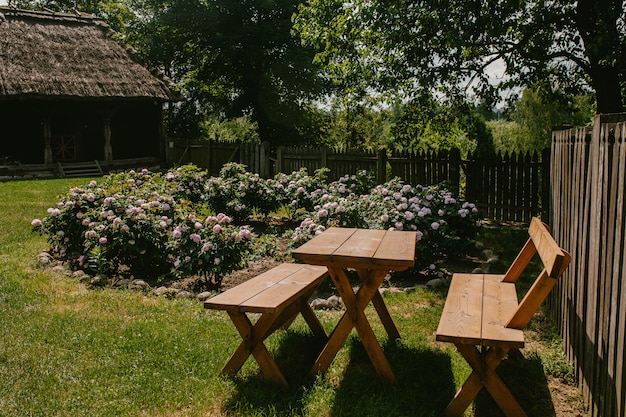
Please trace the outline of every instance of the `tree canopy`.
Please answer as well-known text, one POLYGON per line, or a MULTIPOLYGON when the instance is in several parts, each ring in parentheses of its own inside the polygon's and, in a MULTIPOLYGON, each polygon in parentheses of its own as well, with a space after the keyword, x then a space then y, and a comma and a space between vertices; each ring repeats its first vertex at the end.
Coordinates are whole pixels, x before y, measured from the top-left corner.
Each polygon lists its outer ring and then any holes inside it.
POLYGON ((151 65, 163 68, 170 77, 183 85, 191 105, 187 106, 189 111, 220 113, 228 118, 249 115, 258 126, 261 140, 277 144, 299 140, 299 129, 308 123, 305 104, 326 92, 327 81, 319 75, 318 67, 313 62, 314 52, 311 47, 304 46, 292 32, 292 19, 299 2, 291 0, 238 0, 217 0, 202 2, 191 0, 145 0, 142 11, 144 18, 138 21, 133 42, 144 54, 145 60, 151 65))
POLYGON ((450 96, 474 94, 492 103, 498 100, 501 91, 517 87, 545 83, 568 94, 591 91, 596 95, 598 113, 622 112, 626 85, 626 36, 625 9, 623 0, 542 1, 508 0, 469 1, 461 0, 311 0, 301 5, 295 21, 297 29, 305 42, 318 49, 317 60, 325 65, 328 72, 333 78, 341 80, 353 91, 375 91, 382 94, 400 91, 409 98, 426 90, 450 96), (500 78, 494 79, 492 70, 496 64, 504 67, 500 78))

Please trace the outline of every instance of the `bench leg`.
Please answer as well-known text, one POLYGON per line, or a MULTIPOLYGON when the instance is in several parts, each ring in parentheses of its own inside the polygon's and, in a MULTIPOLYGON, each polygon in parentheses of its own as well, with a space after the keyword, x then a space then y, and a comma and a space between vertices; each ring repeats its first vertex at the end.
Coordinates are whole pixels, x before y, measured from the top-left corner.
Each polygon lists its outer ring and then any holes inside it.
POLYGON ((326 341, 328 340, 328 336, 325 330, 313 310, 308 303, 307 299, 303 299, 302 304, 301 311, 300 311, 304 319, 315 336, 326 341))
POLYGON ((327 341, 328 337, 323 327, 308 304, 307 297, 303 297, 300 302, 295 302, 277 314, 263 313, 254 325, 244 312, 228 311, 229 316, 242 338, 242 342, 222 369, 223 374, 233 375, 237 373, 250 355, 254 357, 266 378, 279 385, 286 387, 287 382, 274 360, 269 353, 263 343, 266 338, 279 328, 285 328, 292 323, 298 313, 302 314, 315 336, 327 341))
POLYGON ((509 349, 492 347, 490 348, 484 347, 480 352, 476 346, 467 344, 455 344, 458 350, 472 368, 472 372, 461 388, 447 407, 445 411, 445 416, 450 417, 457 416, 461 416, 482 388, 485 387, 505 414, 508 417, 528 417, 510 391, 496 373, 495 369, 501 362, 509 349))
POLYGON ((285 387, 288 385, 286 380, 264 345, 263 342, 271 332, 272 328, 276 328, 276 322, 277 316, 263 313, 254 326, 244 313, 228 311, 229 315, 235 326, 243 339, 241 343, 222 370, 223 374, 233 375, 237 373, 251 353, 259 365, 265 377, 269 380, 277 384, 285 387))
POLYGON ((346 311, 332 333, 326 345, 319 356, 310 372, 311 375, 325 372, 350 333, 352 328, 356 329, 372 363, 379 377, 383 382, 391 384, 395 383, 395 377, 383 352, 364 313, 365 308, 378 291, 378 287, 386 275, 385 271, 375 270, 362 275, 363 283, 355 295, 343 268, 329 268, 329 273, 346 307, 346 311))

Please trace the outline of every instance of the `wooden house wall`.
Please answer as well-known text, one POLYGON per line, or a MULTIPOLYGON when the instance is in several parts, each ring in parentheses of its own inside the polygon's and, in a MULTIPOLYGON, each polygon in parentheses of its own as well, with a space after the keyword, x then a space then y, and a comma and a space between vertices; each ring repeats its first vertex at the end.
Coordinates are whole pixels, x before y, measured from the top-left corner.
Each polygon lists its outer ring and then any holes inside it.
POLYGON ((149 101, 117 103, 46 101, 0 101, 0 158, 27 164, 44 164, 44 120, 48 120, 51 131, 53 162, 78 162, 98 160, 104 160, 105 119, 110 118, 111 138, 114 159, 149 157, 159 156, 163 145, 160 134, 162 121, 161 104, 149 101))

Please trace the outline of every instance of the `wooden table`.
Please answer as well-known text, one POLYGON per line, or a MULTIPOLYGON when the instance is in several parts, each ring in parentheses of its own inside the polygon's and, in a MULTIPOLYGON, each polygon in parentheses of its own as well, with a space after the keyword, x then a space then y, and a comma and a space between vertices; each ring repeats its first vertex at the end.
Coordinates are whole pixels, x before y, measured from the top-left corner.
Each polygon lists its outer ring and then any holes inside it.
POLYGON ((334 330, 311 370, 312 375, 325 372, 354 327, 357 331, 372 363, 379 377, 383 382, 391 384, 395 383, 395 376, 374 334, 370 324, 363 311, 371 300, 390 338, 400 338, 399 331, 393 321, 378 289, 389 271, 402 271, 415 264, 416 232, 376 230, 332 227, 328 229, 292 252, 292 256, 309 264, 326 266, 336 288, 346 307, 346 311, 334 330), (356 294, 345 271, 346 267, 356 270, 362 282, 356 294))

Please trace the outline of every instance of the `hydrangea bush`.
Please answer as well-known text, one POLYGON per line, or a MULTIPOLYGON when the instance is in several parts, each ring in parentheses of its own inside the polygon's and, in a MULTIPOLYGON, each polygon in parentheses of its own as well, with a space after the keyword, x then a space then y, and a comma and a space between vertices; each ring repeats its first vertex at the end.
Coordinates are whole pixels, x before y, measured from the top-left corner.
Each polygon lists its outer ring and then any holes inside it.
POLYGON ((433 267, 440 261, 463 252, 480 227, 477 207, 473 203, 459 201, 446 188, 435 186, 413 186, 396 179, 376 186, 373 176, 365 171, 342 177, 331 183, 327 182, 328 169, 320 169, 310 176, 305 169, 288 174, 279 174, 267 180, 248 172, 242 164, 230 163, 224 166, 217 177, 209 177, 206 172, 192 165, 183 166, 162 174, 146 171, 130 171, 104 177, 100 182, 92 181, 86 186, 73 188, 48 210, 48 217, 33 220, 33 228, 48 236, 51 254, 75 267, 101 274, 114 274, 124 271, 136 276, 161 277, 188 276, 198 274, 205 277, 210 286, 219 286, 224 275, 244 264, 253 250, 253 233, 245 224, 253 213, 269 215, 281 207, 290 207, 301 221, 292 233, 292 247, 297 247, 330 226, 416 231, 418 242, 416 252, 417 267, 433 267))
MULTIPOLYGON (((56 207, 48 209, 48 216, 41 220, 36 219, 31 223, 37 231, 48 236, 50 251, 54 256, 69 263, 72 267, 81 268, 96 274, 112 275, 122 273, 153 279, 195 274, 211 277, 212 282, 219 282, 219 277, 232 270, 243 265, 246 254, 250 252, 252 235, 247 228, 240 228, 230 225, 230 218, 223 214, 200 220, 196 219, 197 211, 202 211, 203 205, 192 202, 205 200, 201 193, 192 188, 191 183, 202 179, 201 173, 184 169, 161 174, 154 174, 144 170, 140 172, 130 171, 105 177, 100 185, 94 180, 85 187, 76 187, 60 198, 56 207)), ((197 187, 203 190, 203 183, 199 182, 197 187)))

